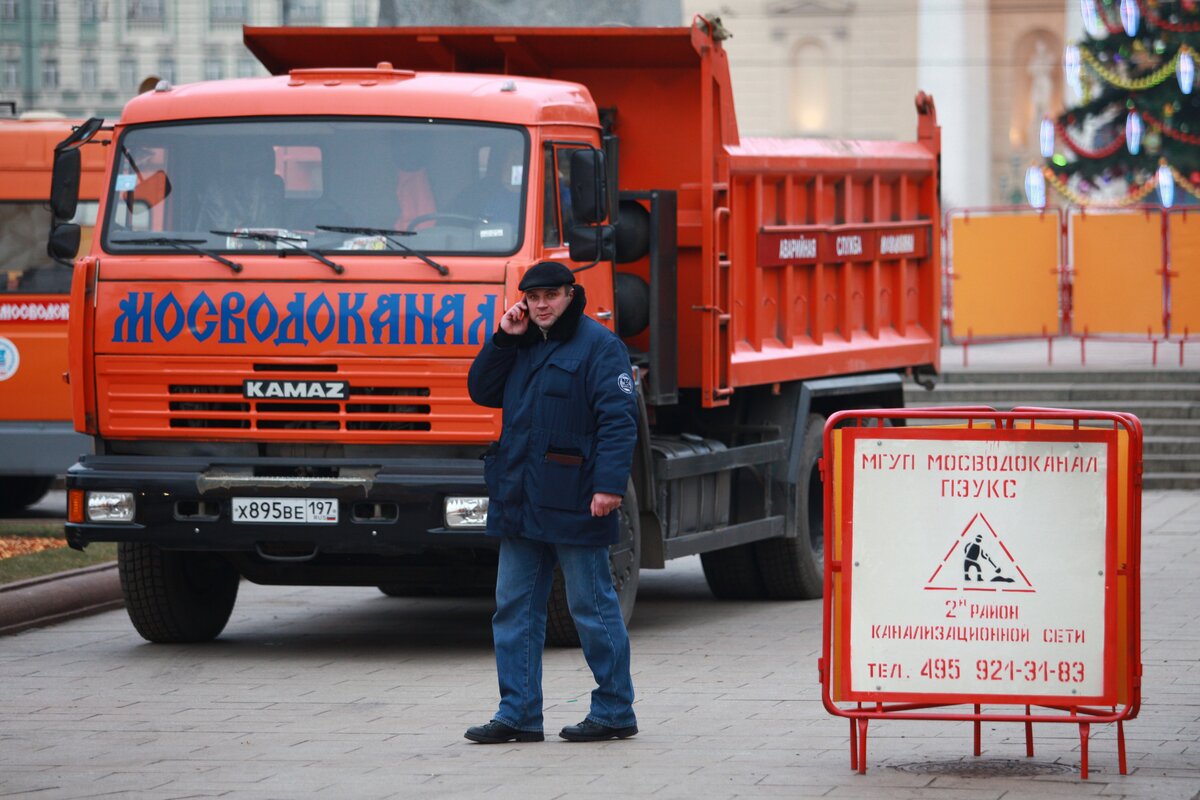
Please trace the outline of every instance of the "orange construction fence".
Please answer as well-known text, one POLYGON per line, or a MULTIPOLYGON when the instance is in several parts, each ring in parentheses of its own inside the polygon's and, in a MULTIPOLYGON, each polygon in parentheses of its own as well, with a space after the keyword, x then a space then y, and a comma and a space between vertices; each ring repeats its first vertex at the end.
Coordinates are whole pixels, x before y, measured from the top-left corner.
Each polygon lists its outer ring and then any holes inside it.
POLYGON ((1061 281, 1061 217, 1054 209, 1043 213, 973 213, 969 211, 948 215, 948 231, 953 249, 951 279, 946 295, 953 313, 948 316, 950 336, 954 341, 996 337, 1020 337, 1056 335, 1061 331, 1060 305, 1061 281))
POLYGON ((1186 340, 1190 335, 1200 333, 1200 211, 1187 212, 1186 208, 1169 213, 1168 238, 1170 297, 1169 318, 1171 335, 1186 340))
POLYGON ((965 347, 973 343, 1030 338, 1077 337, 1082 344, 1088 339, 1135 339, 1152 343, 1155 362, 1159 343, 1178 342, 1182 364, 1185 343, 1200 329, 1200 214, 1197 210, 1148 207, 1125 210, 1046 209, 1039 212, 1017 206, 948 210, 943 231, 945 238, 945 326, 949 341, 965 347))

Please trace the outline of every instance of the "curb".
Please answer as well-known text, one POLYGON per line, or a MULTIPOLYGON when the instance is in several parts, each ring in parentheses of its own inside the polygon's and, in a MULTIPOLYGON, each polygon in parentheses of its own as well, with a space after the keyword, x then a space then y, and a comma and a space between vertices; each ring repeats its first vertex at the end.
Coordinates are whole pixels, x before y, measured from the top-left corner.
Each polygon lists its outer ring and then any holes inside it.
POLYGON ((53 624, 77 617, 120 608, 124 605, 116 561, 21 581, 0 586, 0 635, 12 634, 29 628, 53 624))

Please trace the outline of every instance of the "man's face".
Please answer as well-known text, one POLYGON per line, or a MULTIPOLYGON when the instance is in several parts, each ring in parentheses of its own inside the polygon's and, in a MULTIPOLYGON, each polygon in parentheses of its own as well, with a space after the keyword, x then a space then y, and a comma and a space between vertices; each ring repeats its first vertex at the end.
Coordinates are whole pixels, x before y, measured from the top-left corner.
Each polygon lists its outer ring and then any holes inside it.
POLYGON ((550 288, 533 288, 525 291, 525 298, 531 322, 545 331, 552 327, 562 315, 570 304, 574 289, 562 286, 550 288))

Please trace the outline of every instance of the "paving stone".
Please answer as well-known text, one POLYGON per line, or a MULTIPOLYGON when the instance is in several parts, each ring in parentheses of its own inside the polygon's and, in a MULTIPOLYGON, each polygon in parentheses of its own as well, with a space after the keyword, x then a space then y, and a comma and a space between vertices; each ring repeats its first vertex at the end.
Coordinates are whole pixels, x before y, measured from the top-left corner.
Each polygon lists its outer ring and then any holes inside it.
POLYGON ((866 775, 849 770, 848 722, 828 715, 821 705, 816 663, 821 647, 821 603, 722 603, 711 598, 694 557, 645 574, 631 635, 640 735, 628 741, 588 744, 562 742, 556 732, 585 716, 592 680, 578 650, 549 650, 545 658, 546 743, 475 746, 461 738, 466 726, 486 721, 496 705, 488 600, 396 599, 366 589, 245 586, 227 633, 213 646, 146 645, 119 611, 0 638, 0 797, 73 798, 77 797, 396 798, 670 798, 813 797, 966 800, 1117 797, 1193 800, 1200 787, 1200 492, 1148 492, 1144 503, 1143 604, 1144 702, 1140 717, 1125 724, 1130 775, 1117 775, 1115 726, 1093 725, 1089 743, 1090 781, 1079 781, 1079 731, 1070 725, 1037 725, 1035 758, 1024 759, 1024 730, 1019 724, 984 724, 982 762, 1009 761, 1062 768, 1061 774, 975 777, 971 726, 967 723, 884 721, 870 724, 866 775), (951 774, 915 774, 913 764, 950 764, 951 774))

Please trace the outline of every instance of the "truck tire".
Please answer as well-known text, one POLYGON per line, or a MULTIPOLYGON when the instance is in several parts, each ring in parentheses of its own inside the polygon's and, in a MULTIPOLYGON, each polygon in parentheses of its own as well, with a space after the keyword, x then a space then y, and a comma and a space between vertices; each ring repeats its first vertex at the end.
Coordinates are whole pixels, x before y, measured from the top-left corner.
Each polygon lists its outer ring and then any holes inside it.
POLYGON ((118 569, 127 612, 136 630, 146 640, 157 643, 186 643, 212 640, 222 632, 235 604, 240 578, 239 572, 226 560, 218 554, 164 550, 150 543, 123 542, 118 545, 118 569))
MULTIPOLYGON (((620 528, 618 543, 610 547, 610 567, 624 622, 628 625, 633 613, 640 576, 640 521, 637 497, 631 480, 627 488, 622 504, 618 509, 620 528)), ((551 646, 562 647, 578 647, 581 642, 568 606, 564 579, 560 568, 556 567, 547 609, 546 643, 551 646)))
POLYGON ((750 600, 763 598, 765 594, 762 577, 760 573, 753 544, 746 544, 727 548, 701 553, 701 563, 706 581, 714 596, 721 600, 750 600))
POLYGON ((825 418, 819 414, 810 414, 807 421, 801 453, 795 512, 797 529, 794 537, 762 540, 754 544, 759 568, 767 596, 772 599, 787 600, 815 599, 822 596, 824 585, 824 495, 818 464, 822 454, 825 418))
POLYGON ((54 480, 53 476, 7 476, 0 480, 0 515, 6 515, 20 512, 41 500, 50 489, 54 480))

